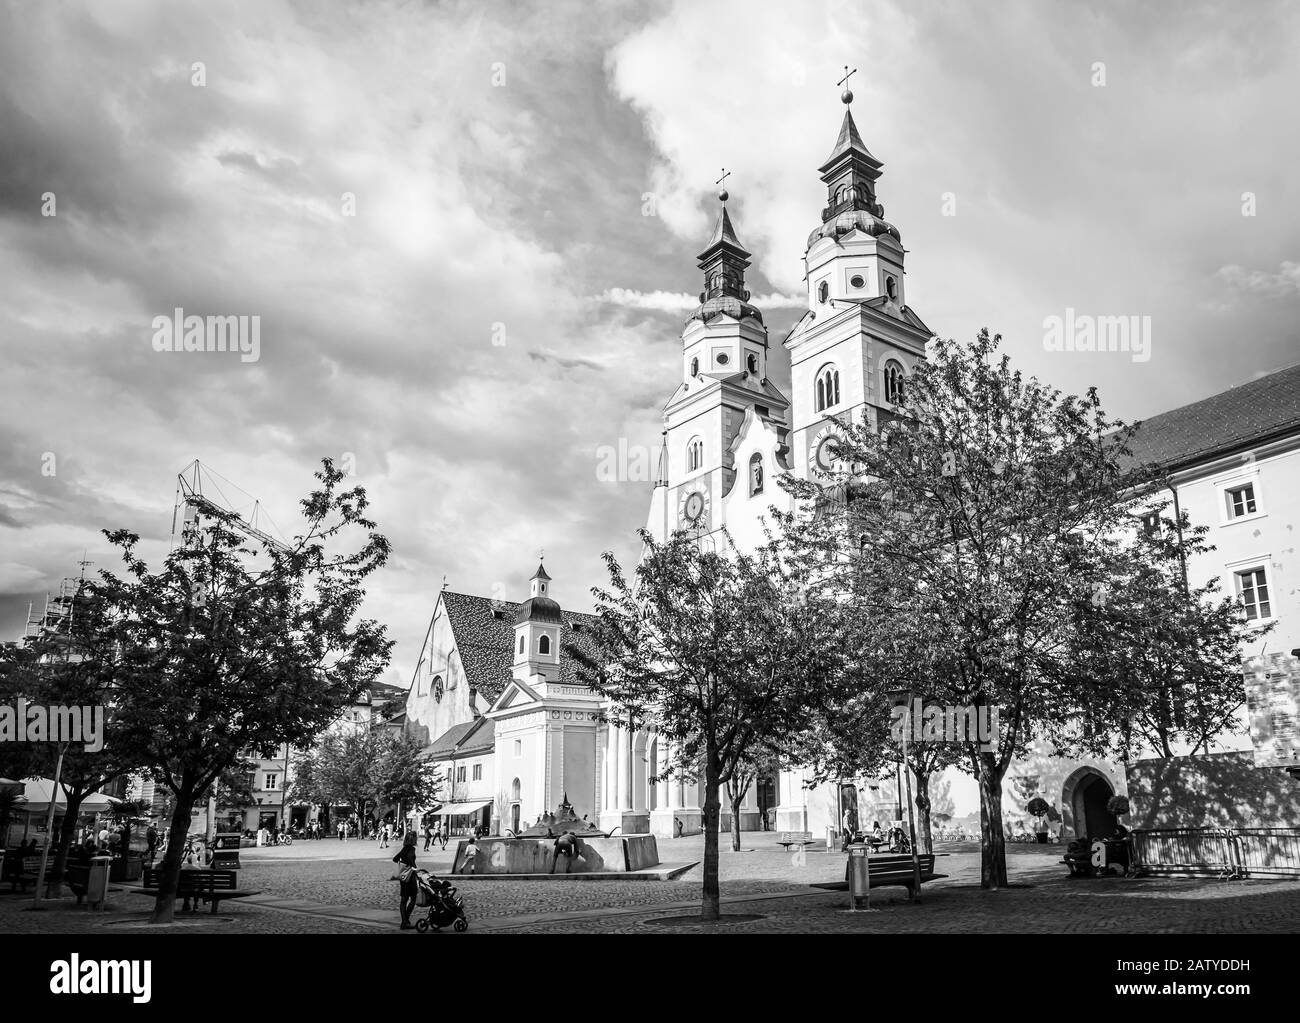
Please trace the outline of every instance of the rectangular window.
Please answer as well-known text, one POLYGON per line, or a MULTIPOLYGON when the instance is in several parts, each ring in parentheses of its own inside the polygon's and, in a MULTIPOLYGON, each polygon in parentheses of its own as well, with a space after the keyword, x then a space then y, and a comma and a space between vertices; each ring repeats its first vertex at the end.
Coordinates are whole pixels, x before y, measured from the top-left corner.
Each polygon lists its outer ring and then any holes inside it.
POLYGON ((466 769, 464 765, 457 767, 457 782, 463 782, 466 780, 466 769))
POLYGON ((479 781, 482 779, 482 764, 474 764, 472 772, 472 780, 479 781))
POLYGON ((277 786, 278 778, 278 774, 266 774, 263 788, 266 790, 274 790, 277 786))
POLYGON ((1253 484, 1246 484, 1241 486, 1232 488, 1226 491, 1228 513, 1229 519, 1235 519, 1250 514, 1256 513, 1257 509, 1255 494, 1253 484))
POLYGON ((1142 517, 1142 527, 1145 535, 1152 536, 1158 533, 1160 528, 1160 518, 1158 513, 1152 513, 1142 517))
POLYGON ((522 741, 517 738, 514 742, 514 756, 519 758, 522 754, 522 741))
POLYGON ((1235 572, 1237 589, 1246 612, 1247 621, 1271 618, 1271 606, 1264 567, 1235 572))

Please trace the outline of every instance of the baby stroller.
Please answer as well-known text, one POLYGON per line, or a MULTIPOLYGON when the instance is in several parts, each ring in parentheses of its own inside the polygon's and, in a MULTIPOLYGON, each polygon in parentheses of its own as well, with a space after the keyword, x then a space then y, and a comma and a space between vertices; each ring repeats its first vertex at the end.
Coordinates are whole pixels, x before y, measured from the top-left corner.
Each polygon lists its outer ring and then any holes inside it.
POLYGON ((416 920, 416 928, 419 933, 425 933, 431 928, 436 931, 443 927, 452 926, 458 933, 467 930, 468 924, 462 899, 458 896, 458 889, 448 881, 439 878, 425 870, 416 869, 415 874, 417 885, 417 907, 427 908, 427 914, 416 920))

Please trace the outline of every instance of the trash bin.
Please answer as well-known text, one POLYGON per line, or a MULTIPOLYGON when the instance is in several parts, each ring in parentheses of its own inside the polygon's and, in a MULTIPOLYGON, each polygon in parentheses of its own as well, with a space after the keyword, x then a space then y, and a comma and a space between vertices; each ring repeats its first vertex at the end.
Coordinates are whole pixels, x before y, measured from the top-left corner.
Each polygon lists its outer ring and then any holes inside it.
POLYGON ((90 862, 87 879, 86 901, 92 909, 100 909, 104 907, 107 901, 107 895, 112 858, 108 856, 93 856, 90 862))
POLYGON ((846 870, 850 896, 850 908, 854 910, 869 908, 869 846, 864 843, 855 843, 848 846, 848 859, 846 870))

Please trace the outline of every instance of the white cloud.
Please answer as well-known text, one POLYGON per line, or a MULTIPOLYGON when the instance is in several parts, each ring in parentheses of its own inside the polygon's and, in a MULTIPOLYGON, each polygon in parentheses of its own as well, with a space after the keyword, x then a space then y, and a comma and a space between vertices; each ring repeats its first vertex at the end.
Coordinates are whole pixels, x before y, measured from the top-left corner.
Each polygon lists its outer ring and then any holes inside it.
POLYGON ((1253 294, 1274 297, 1300 294, 1300 262, 1282 261, 1277 272, 1258 270, 1247 270, 1242 265, 1232 264, 1221 267, 1215 275, 1231 288, 1253 294))
MULTIPOLYGON (((675 313, 691 311, 700 305, 699 295, 661 291, 647 292, 622 288, 611 288, 590 300, 596 303, 617 305, 627 308, 675 313)), ((801 296, 770 293, 765 295, 752 296, 750 302, 761 310, 771 308, 799 308, 805 305, 807 300, 801 296)))

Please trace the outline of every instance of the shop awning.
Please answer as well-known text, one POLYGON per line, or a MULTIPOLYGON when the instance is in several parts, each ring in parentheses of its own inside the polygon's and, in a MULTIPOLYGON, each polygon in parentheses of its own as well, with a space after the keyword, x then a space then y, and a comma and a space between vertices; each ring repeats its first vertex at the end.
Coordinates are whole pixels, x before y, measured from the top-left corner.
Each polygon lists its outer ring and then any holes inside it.
MULTIPOLYGON (((26 798, 25 810, 30 813, 48 813, 51 797, 54 793, 54 783, 48 778, 30 778, 25 780, 23 794, 26 798)), ((105 811, 113 804, 121 802, 121 800, 99 793, 93 793, 84 798, 78 811, 83 814, 91 814, 105 811)), ((58 794, 54 796, 56 812, 66 807, 66 787, 60 784, 58 794)))
POLYGON ((439 816, 453 816, 474 814, 492 803, 490 799, 475 801, 445 804, 434 813, 439 816))

